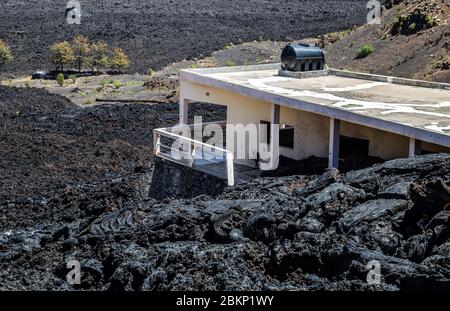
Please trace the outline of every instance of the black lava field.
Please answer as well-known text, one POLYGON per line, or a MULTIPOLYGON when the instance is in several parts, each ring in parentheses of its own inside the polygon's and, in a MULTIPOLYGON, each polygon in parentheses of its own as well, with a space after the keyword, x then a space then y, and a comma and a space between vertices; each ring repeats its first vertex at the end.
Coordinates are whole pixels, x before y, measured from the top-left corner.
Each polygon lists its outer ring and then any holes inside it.
MULTIPOLYGON (((341 173, 336 170, 323 171, 316 174, 257 179, 230 189, 221 181, 164 163, 152 157, 152 128, 177 122, 177 105, 108 105, 81 109, 62 97, 39 90, 0 87, 0 116, 2 120, 0 138, 0 289, 64 290, 68 289, 135 290, 361 290, 450 289, 450 154, 440 154, 390 161, 364 169, 341 173), (71 260, 81 261, 82 284, 71 286, 66 281, 66 263, 71 260), (368 264, 374 261, 380 265, 382 278, 379 285, 367 283, 368 264), (187 186, 182 194, 175 190, 183 183, 187 186)), ((196 105, 193 112, 213 118, 223 112, 207 105, 196 105)))

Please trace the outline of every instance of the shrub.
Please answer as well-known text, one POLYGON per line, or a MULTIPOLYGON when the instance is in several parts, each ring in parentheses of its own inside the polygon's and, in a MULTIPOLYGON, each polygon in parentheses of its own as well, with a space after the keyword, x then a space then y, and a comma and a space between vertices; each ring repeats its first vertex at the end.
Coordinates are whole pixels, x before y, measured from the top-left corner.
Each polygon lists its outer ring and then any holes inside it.
POLYGON ((14 58, 10 48, 6 42, 1 39, 0 40, 0 67, 2 67, 8 63, 10 63, 14 58))
POLYGON ((408 28, 410 32, 411 33, 415 31, 417 26, 416 23, 411 23, 413 24, 410 24, 408 28))
POLYGON ((152 68, 148 68, 147 73, 147 75, 151 77, 154 73, 154 70, 152 68))
POLYGON ((59 86, 62 86, 60 87, 64 86, 65 78, 64 79, 64 74, 60 73, 59 73, 56 78, 56 80, 59 86))
POLYGON ((373 48, 372 44, 365 44, 357 50, 357 57, 358 59, 367 57, 368 56, 374 53, 375 51, 374 46, 373 48))
POLYGON ((61 68, 61 70, 64 70, 64 65, 73 63, 76 59, 72 48, 69 43, 70 42, 65 41, 63 42, 53 44, 50 48, 51 54, 51 60, 53 64, 57 65, 58 68, 61 68))
POLYGON ((118 89, 123 86, 122 82, 118 80, 114 80, 116 81, 112 81, 114 82, 112 83, 115 88, 118 89))

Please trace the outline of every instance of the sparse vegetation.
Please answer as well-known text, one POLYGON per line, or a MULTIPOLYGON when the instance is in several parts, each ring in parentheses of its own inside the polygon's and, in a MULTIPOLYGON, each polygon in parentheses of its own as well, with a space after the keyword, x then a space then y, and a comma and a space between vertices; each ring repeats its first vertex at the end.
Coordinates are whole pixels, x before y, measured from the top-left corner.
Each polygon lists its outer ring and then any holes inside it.
POLYGON ((56 65, 58 70, 59 69, 64 70, 65 65, 73 63, 75 60, 74 52, 69 42, 65 41, 62 42, 53 44, 50 49, 51 53, 51 59, 52 63, 56 65))
POLYGON ((85 99, 82 103, 84 105, 89 105, 93 104, 93 99, 89 98, 85 99))
POLYGON ((224 61, 224 65, 228 67, 232 67, 236 65, 235 64, 233 60, 228 59, 224 61))
POLYGON ((121 72, 129 68, 130 62, 128 56, 127 56, 122 48, 114 48, 112 57, 110 59, 110 65, 111 69, 121 72))
POLYGON ((73 84, 77 83, 76 82, 76 80, 77 76, 75 75, 71 75, 67 78, 72 81, 70 82, 73 84))
POLYGON ((100 84, 103 88, 114 83, 114 80, 110 78, 106 79, 104 79, 100 81, 100 84))
POLYGON ((442 70, 446 70, 450 69, 450 55, 447 56, 443 57, 442 57, 433 61, 432 64, 433 69, 442 70))
POLYGON ((318 36, 317 39, 319 40, 318 45, 323 48, 327 47, 329 45, 337 42, 346 37, 356 30, 359 27, 356 26, 352 27, 352 28, 340 31, 330 33, 318 36))
POLYGON ((9 46, 6 42, 1 39, 0 40, 0 68, 7 64, 11 62, 14 58, 13 54, 9 46))
POLYGON ((435 19, 431 15, 427 15, 418 10, 414 10, 411 14, 407 15, 403 15, 399 16, 397 20, 391 27, 391 35, 397 35, 399 34, 404 35, 408 35, 415 34, 425 29, 433 28, 436 24, 435 19))
POLYGON ((59 73, 56 78, 57 84, 62 87, 63 86, 64 86, 65 81, 64 74, 60 73, 59 73))
POLYGON ((413 23, 408 26, 410 27, 408 27, 410 32, 412 33, 416 30, 417 24, 415 23, 413 23))
POLYGON ((425 18, 426 24, 428 28, 431 28, 435 26, 436 25, 436 21, 431 15, 427 15, 425 18))
POLYGON ((226 44, 223 49, 226 50, 227 50, 233 47, 234 44, 232 43, 228 43, 230 44, 226 44))
POLYGON ((364 44, 364 45, 360 47, 357 51, 357 58, 359 59, 364 58, 374 53, 375 51, 375 49, 372 44, 364 44))
POLYGON ((151 77, 154 73, 154 70, 152 68, 148 68, 147 73, 147 75, 151 77))
POLYGON ((112 85, 113 85, 115 89, 118 89, 123 86, 122 82, 118 80, 114 80, 116 81, 113 81, 112 85))
POLYGON ((53 44, 50 49, 51 51, 51 60, 53 64, 57 65, 57 69, 64 71, 64 66, 72 64, 81 72, 84 67, 87 67, 94 71, 103 70, 107 68, 121 72, 127 69, 130 65, 130 61, 123 49, 119 48, 113 49, 111 58, 108 55, 108 44, 103 41, 97 41, 90 44, 88 37, 84 36, 76 36, 71 42, 65 41, 53 44))

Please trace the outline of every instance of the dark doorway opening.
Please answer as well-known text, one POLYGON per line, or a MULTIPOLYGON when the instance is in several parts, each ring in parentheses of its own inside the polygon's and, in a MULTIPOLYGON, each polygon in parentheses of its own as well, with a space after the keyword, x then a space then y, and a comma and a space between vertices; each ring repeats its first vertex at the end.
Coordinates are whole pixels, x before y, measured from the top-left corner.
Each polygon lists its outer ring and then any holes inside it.
POLYGON ((366 158, 369 154, 369 140, 362 139, 344 136, 340 136, 340 147, 339 158, 359 157, 361 156, 366 158))
MULTIPOLYGON (((295 135, 294 131, 294 127, 289 125, 284 124, 280 124, 279 135, 279 146, 293 149, 294 147, 294 139, 295 135)), ((271 122, 267 121, 260 121, 261 126, 262 125, 266 125, 266 133, 267 143, 270 144, 270 128, 271 122)))

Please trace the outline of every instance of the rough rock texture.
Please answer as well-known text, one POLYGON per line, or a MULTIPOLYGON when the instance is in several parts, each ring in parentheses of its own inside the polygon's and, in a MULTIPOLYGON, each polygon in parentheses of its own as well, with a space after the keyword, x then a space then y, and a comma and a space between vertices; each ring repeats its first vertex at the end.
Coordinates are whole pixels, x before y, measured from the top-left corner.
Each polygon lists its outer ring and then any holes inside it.
MULTIPOLYGON (((361 290, 450 289, 450 154, 439 154, 391 161, 368 168, 344 173, 332 169, 319 175, 301 175, 256 179, 233 188, 189 198, 160 198, 151 189, 161 178, 151 156, 151 128, 176 120, 176 108, 172 105, 140 105, 106 106, 83 109, 73 107, 67 100, 40 90, 17 90, 0 87, 0 115, 3 121, 0 133, 0 289, 31 289, 168 290, 181 289, 204 290, 226 289, 247 290, 361 290), (66 282, 67 262, 74 259, 81 261, 82 283, 73 287, 66 282), (370 286, 367 281, 367 263, 376 259, 381 265, 382 283, 370 286)), ((198 105, 195 111, 208 116, 209 106, 198 105)), ((204 177, 206 187, 215 182, 204 177)), ((188 170, 179 172, 180 176, 193 173, 188 170)), ((175 193, 174 197, 185 197, 185 193, 175 193)), ((200 182, 194 189, 199 194, 200 182)))

